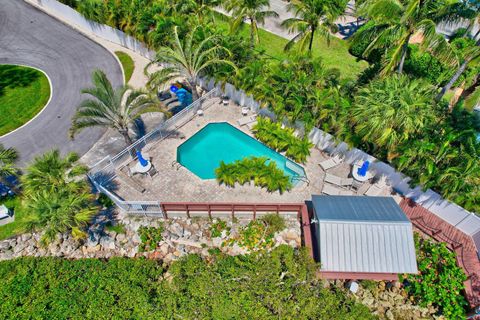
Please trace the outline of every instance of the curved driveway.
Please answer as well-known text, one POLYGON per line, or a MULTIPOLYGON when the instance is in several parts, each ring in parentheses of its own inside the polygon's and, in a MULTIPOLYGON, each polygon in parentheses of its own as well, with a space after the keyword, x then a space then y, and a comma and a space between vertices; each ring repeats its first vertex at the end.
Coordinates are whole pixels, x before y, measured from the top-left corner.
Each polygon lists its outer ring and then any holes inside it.
POLYGON ((19 165, 23 165, 37 155, 54 148, 58 148, 63 153, 74 151, 82 155, 100 138, 105 129, 89 128, 83 130, 72 142, 67 135, 76 106, 83 100, 80 90, 85 87, 91 86, 91 74, 94 69, 104 70, 114 85, 121 85, 123 80, 121 70, 116 59, 104 48, 83 35, 44 13, 20 0, 0 0, 0 64, 21 64, 38 68, 46 72, 52 81, 53 95, 49 104, 34 120, 18 130, 0 138, 0 143, 7 147, 15 147, 20 153, 19 165))

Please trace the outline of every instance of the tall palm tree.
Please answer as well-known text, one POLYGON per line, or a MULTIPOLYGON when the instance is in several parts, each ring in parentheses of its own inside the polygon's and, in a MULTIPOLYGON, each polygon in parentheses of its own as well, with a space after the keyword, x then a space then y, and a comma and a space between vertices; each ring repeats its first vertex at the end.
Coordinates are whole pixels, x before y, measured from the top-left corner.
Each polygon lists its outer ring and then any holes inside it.
POLYGON ((17 159, 18 155, 15 149, 11 148, 5 148, 1 143, 0 145, 0 178, 3 177, 11 176, 16 174, 18 170, 15 166, 15 160, 17 159))
POLYGON ((151 62, 160 64, 164 67, 158 71, 148 74, 148 68, 150 64, 145 68, 146 72, 149 76, 148 86, 157 87, 177 78, 184 78, 188 83, 192 91, 192 97, 194 101, 198 99, 199 95, 197 87, 200 76, 210 67, 217 65, 228 65, 237 70, 235 64, 229 60, 221 57, 223 55, 230 55, 231 53, 228 49, 216 43, 220 39, 218 35, 209 36, 197 43, 193 40, 197 27, 190 31, 184 38, 183 43, 179 38, 177 25, 174 29, 174 38, 172 46, 163 46, 157 51, 156 58, 151 62))
POLYGON ((435 98, 436 101, 440 101, 447 91, 449 91, 460 77, 465 71, 470 63, 480 57, 480 39, 476 41, 476 45, 465 49, 463 52, 460 52, 458 58, 460 63, 456 71, 445 85, 440 91, 435 98))
POLYGON ((388 150, 388 159, 396 158, 395 152, 399 144, 406 141, 422 131, 427 126, 437 121, 436 114, 432 109, 432 98, 434 94, 434 88, 419 80, 411 80, 403 75, 396 75, 373 81, 367 86, 359 90, 349 115, 350 120, 354 127, 355 134, 365 142, 371 142, 388 150))
POLYGON ((90 188, 84 176, 87 168, 76 165, 78 155, 71 153, 62 159, 58 150, 53 150, 41 156, 35 158, 32 164, 26 169, 26 173, 22 178, 22 184, 24 188, 24 204, 31 214, 26 223, 28 230, 44 230, 41 240, 44 245, 54 240, 58 233, 71 232, 74 237, 80 238, 85 236, 84 228, 99 208, 94 204, 94 195, 90 193, 90 188))
POLYGON ((286 44, 285 49, 287 51, 291 49, 295 43, 298 43, 300 50, 304 50, 308 46, 308 51, 311 52, 315 34, 319 34, 326 38, 329 44, 330 38, 330 32, 336 31, 336 26, 334 22, 337 18, 341 16, 345 11, 348 0, 292 0, 287 7, 287 10, 294 13, 295 17, 287 19, 282 22, 282 26, 286 28, 291 32, 295 32, 298 34, 286 44))
POLYGON ((265 18, 272 17, 277 17, 279 16, 277 12, 270 10, 264 10, 270 7, 269 0, 229 0, 225 6, 226 10, 230 12, 233 18, 231 25, 231 32, 233 33, 237 31, 239 27, 243 24, 246 19, 250 24, 250 44, 252 48, 259 43, 258 28, 258 24, 262 24, 265 22, 265 18))
POLYGON ((385 49, 387 52, 384 58, 381 74, 384 76, 390 73, 396 69, 398 73, 402 73, 409 43, 414 34, 421 33, 422 37, 421 42, 421 47, 448 63, 454 63, 454 55, 445 38, 441 35, 436 33, 436 23, 444 19, 455 19, 451 15, 447 16, 448 5, 442 0, 367 0, 359 9, 359 13, 369 19, 373 23, 367 24, 354 35, 353 41, 367 39, 370 41, 370 45, 365 49, 364 56, 368 56, 371 51, 378 48, 385 49))
POLYGON ((92 97, 85 100, 77 107, 77 111, 72 120, 72 125, 70 131, 70 135, 73 140, 76 133, 88 127, 102 126, 116 129, 124 138, 126 144, 130 145, 132 140, 128 132, 128 127, 147 107, 156 106, 158 105, 157 99, 141 91, 132 89, 126 85, 117 88, 113 88, 105 73, 99 70, 95 70, 92 75, 93 87, 84 89, 80 92, 87 94, 92 97))

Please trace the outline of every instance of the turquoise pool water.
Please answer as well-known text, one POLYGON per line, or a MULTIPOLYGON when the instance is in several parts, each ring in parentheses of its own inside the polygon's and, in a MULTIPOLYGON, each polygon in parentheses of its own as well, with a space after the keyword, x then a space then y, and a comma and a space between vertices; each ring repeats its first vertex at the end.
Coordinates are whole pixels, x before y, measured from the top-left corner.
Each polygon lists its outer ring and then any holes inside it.
POLYGON ((268 158, 276 163, 277 167, 281 168, 286 174, 291 177, 292 181, 296 182, 294 177, 305 176, 303 168, 295 163, 229 124, 224 122, 220 123, 210 123, 177 148, 177 161, 196 175, 202 179, 215 179, 215 170, 219 165, 222 160, 226 163, 230 163, 243 158, 254 156, 258 157, 263 156, 268 158))

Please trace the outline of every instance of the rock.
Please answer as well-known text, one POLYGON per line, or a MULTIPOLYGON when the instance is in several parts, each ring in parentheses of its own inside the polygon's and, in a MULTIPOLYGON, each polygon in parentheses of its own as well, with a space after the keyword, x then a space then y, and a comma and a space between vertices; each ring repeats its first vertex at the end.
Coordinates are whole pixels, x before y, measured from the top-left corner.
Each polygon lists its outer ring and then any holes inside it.
POLYGON ((286 240, 296 240, 298 236, 297 232, 296 232, 292 230, 288 230, 285 234, 285 236, 284 236, 286 240))
POLYGON ((98 239, 95 237, 91 238, 93 237, 88 237, 87 241, 85 245, 88 247, 94 247, 98 245, 98 239))
POLYGON ((0 244, 0 251, 4 251, 9 249, 11 248, 10 243, 8 240, 6 241, 1 241, 0 244))
POLYGON ((90 253, 94 253, 100 251, 101 248, 100 244, 98 244, 94 246, 87 247, 87 251, 88 255, 90 253))
POLYGON ((395 318, 391 310, 389 308, 385 313, 385 315, 386 319, 391 320, 395 320, 395 318))
POLYGON ((375 301, 373 297, 367 297, 362 300, 362 304, 367 305, 365 306, 371 307, 374 303, 375 301))
POLYGON ((184 237, 187 238, 191 236, 192 234, 192 232, 187 229, 184 229, 183 234, 184 237))
POLYGON ((114 250, 115 248, 115 244, 112 238, 108 237, 102 237, 100 240, 100 245, 106 250, 114 250))
POLYGON ((214 237, 216 238, 212 238, 212 246, 217 247, 221 247, 221 246, 223 242, 222 238, 218 237, 214 237))
POLYGON ((125 243, 127 239, 126 240, 126 235, 121 233, 119 235, 118 233, 115 239, 116 241, 117 242, 121 244, 125 243))
POLYGON ((173 255, 177 257, 179 257, 183 254, 179 251, 177 250, 173 252, 173 255))

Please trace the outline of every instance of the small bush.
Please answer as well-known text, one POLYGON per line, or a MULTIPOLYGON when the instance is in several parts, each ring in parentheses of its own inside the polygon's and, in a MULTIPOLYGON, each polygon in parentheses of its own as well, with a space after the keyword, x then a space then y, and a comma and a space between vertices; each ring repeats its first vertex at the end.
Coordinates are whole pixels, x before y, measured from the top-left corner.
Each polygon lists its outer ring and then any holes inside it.
POLYGON ((105 226, 105 230, 112 232, 116 232, 118 234, 125 234, 126 232, 126 230, 124 224, 120 223, 114 223, 116 224, 109 223, 105 226))
POLYGON ((259 220, 252 220, 244 227, 240 228, 239 233, 237 237, 228 239, 225 243, 225 245, 231 245, 236 244, 241 247, 245 248, 252 251, 271 248, 274 244, 273 233, 263 221, 259 220))
POLYGON ((218 222, 213 223, 210 227, 211 237, 215 238, 216 237, 220 237, 223 231, 226 230, 227 232, 231 230, 230 229, 227 225, 226 221, 220 220, 216 221, 218 222))
POLYGON ((153 227, 147 227, 143 226, 139 228, 139 234, 142 242, 139 247, 139 252, 151 251, 155 250, 158 246, 158 243, 163 240, 162 232, 164 231, 164 228, 162 224, 159 228, 153 227))
POLYGON ((109 208, 113 206, 114 206, 114 202, 107 196, 105 194, 101 193, 98 198, 98 202, 102 207, 109 208))
POLYGON ((281 216, 280 215, 275 213, 271 213, 264 216, 260 218, 260 220, 266 223, 270 231, 274 233, 279 232, 285 229, 286 227, 285 219, 281 216))

